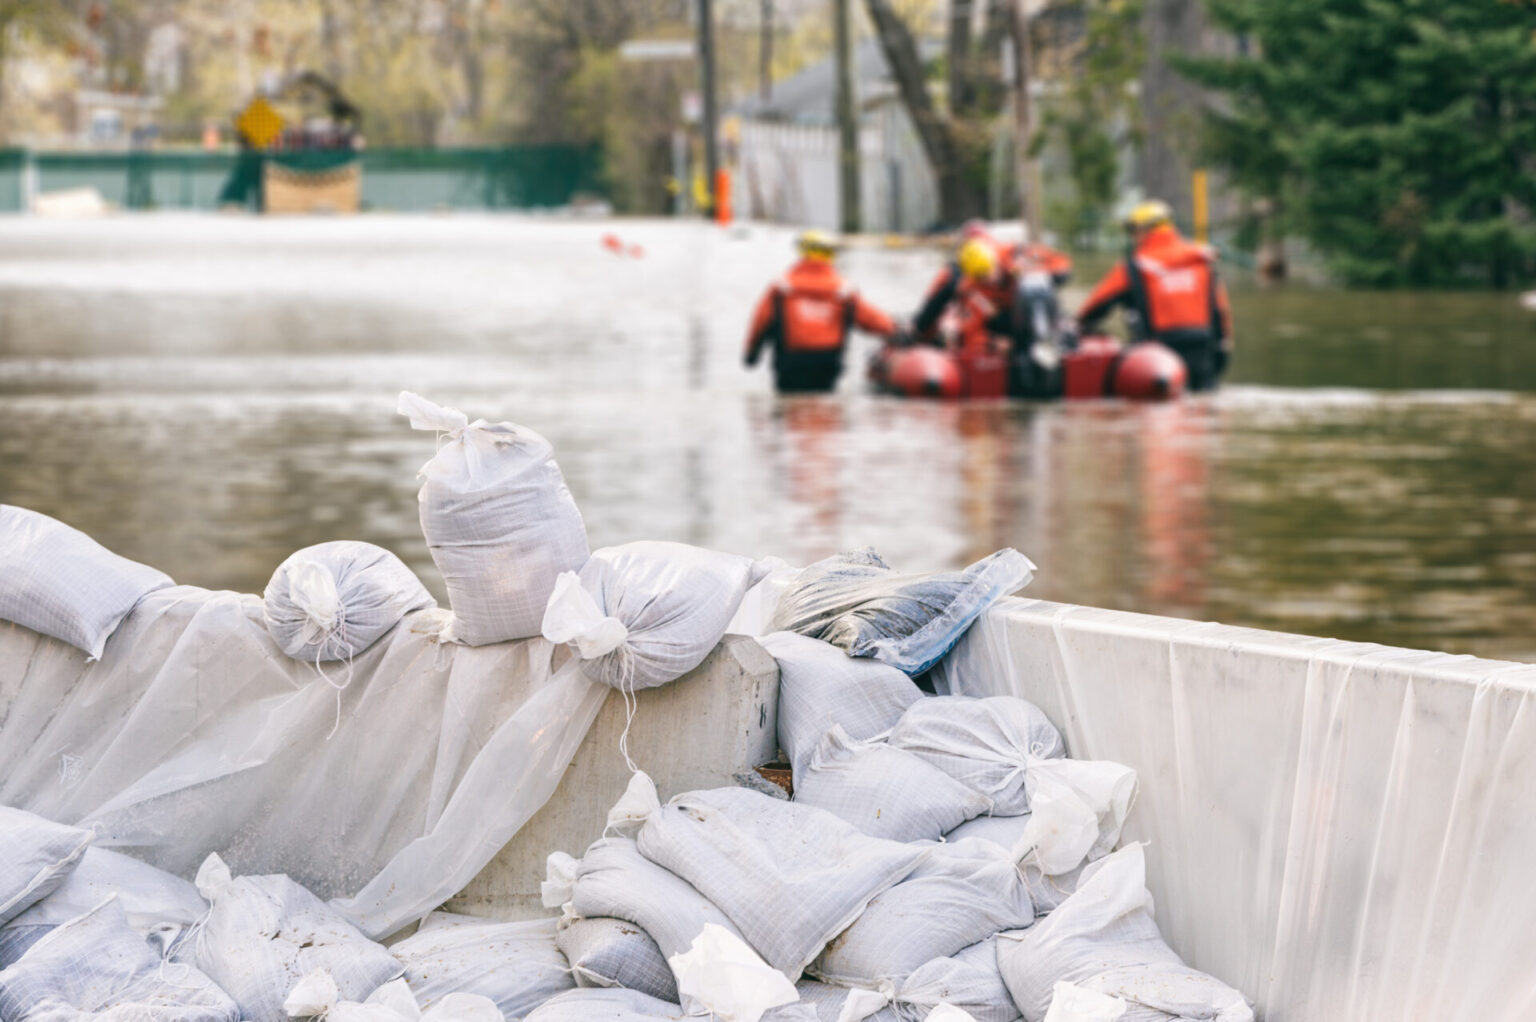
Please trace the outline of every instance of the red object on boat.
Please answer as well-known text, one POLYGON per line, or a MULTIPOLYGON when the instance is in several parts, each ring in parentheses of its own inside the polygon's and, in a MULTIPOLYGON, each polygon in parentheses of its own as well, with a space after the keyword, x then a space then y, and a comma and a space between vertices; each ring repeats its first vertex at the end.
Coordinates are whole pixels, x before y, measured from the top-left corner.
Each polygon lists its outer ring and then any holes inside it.
POLYGON ((961 378, 961 396, 967 398, 1003 398, 1008 396, 1008 358, 1004 355, 984 350, 962 349, 953 356, 959 365, 961 378))
POLYGON ((962 392, 962 374, 959 362, 948 352, 933 347, 922 346, 902 348, 888 347, 882 350, 871 364, 870 376, 885 389, 904 396, 954 398, 960 397, 962 392))
POLYGON ((1115 338, 1102 335, 1090 335, 1081 339, 1076 349, 1064 354, 1062 361, 1063 397, 1068 399, 1119 397, 1142 400, 1161 400, 1179 396, 1185 390, 1187 370, 1181 358, 1165 345, 1154 341, 1144 341, 1127 347, 1115 338))

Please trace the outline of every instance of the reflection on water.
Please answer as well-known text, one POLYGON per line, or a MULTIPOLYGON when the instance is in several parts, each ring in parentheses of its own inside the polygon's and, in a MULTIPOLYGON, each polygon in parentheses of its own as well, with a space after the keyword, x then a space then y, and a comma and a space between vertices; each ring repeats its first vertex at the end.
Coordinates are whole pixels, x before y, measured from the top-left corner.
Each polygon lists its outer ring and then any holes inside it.
MULTIPOLYGON (((864 544, 911 570, 962 565, 1006 544, 1020 547, 1041 566, 1031 594, 1074 602, 1496 656, 1536 658, 1536 402, 1529 320, 1504 311, 1509 299, 1474 295, 1386 299, 1284 291, 1240 295, 1238 381, 1214 398, 1163 406, 908 403, 867 395, 854 377, 833 397, 774 398, 763 374, 740 371, 738 347, 751 299, 783 265, 788 235, 761 231, 743 240, 670 224, 624 225, 649 253, 644 261, 610 259, 597 242, 608 226, 487 218, 355 221, 125 220, 69 225, 9 221, 0 234, 0 499, 54 514, 187 583, 259 591, 276 564, 297 547, 334 538, 364 538, 394 548, 442 596, 416 522, 415 473, 433 444, 392 413, 399 388, 534 426, 553 440, 596 545, 654 536, 803 561, 864 544)), ((872 300, 902 309, 935 267, 929 254, 858 252, 847 267, 872 300)))

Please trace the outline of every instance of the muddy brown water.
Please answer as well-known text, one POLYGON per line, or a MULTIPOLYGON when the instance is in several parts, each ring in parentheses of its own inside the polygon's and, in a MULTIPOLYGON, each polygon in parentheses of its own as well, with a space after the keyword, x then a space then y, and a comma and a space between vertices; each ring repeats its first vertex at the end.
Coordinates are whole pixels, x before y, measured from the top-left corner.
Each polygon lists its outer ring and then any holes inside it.
MULTIPOLYGON (((835 397, 776 399, 763 370, 743 371, 738 352, 751 301, 788 260, 788 232, 760 228, 728 235, 698 225, 481 217, 288 220, 158 216, 79 222, 0 220, 0 499, 55 515, 185 583, 258 592, 284 556, 309 543, 355 537, 391 547, 443 595, 416 522, 415 473, 434 445, 393 413, 402 387, 479 415, 529 424, 551 438, 596 546, 643 538, 671 539, 802 562, 867 544, 908 570, 956 567, 1006 544, 1023 549, 1041 568, 1028 594, 1072 602, 1489 656, 1536 660, 1536 319, 1507 295, 1349 293, 1301 288, 1236 293, 1239 351, 1228 386, 1215 396, 1155 407, 1110 403, 937 405, 870 396, 861 383, 862 342, 835 397), (599 241, 609 231, 644 247, 642 258, 612 255, 599 241)), ((859 250, 844 265, 871 300, 909 311, 937 263, 934 253, 859 250)))

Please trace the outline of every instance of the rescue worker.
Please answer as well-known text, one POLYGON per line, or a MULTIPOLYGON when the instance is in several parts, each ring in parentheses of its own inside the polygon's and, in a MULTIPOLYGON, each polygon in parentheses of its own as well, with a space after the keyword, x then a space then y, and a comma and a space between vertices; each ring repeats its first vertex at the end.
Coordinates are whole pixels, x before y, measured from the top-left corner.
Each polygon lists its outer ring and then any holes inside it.
POLYGON ((837 243, 825 232, 810 230, 802 233, 796 241, 801 258, 782 279, 771 286, 758 304, 747 336, 744 361, 747 367, 755 365, 765 347, 772 345, 776 387, 781 393, 831 392, 842 370, 848 334, 852 327, 887 338, 895 338, 898 326, 887 314, 861 299, 841 278, 833 263, 837 243))
MULTIPOLYGON (((974 219, 961 226, 961 244, 955 261, 939 273, 912 324, 917 336, 934 343, 937 328, 945 311, 958 302, 964 343, 974 344, 991 335, 1002 335, 1024 348, 1032 340, 1048 340, 1052 338, 1033 338, 1032 298, 1024 293, 1022 283, 1027 274, 1038 271, 1047 275, 1055 288, 1070 278, 1072 263, 1070 257, 1044 244, 1027 242, 1011 246, 1000 243, 987 232, 983 223, 974 219)), ((1049 298, 1054 322, 1054 291, 1049 298)))
POLYGON ((1014 337, 1016 325, 1014 310, 1018 281, 1005 260, 1006 250, 988 235, 977 232, 963 239, 954 261, 940 271, 912 322, 913 330, 918 339, 935 344, 943 344, 938 332, 944 314, 953 307, 959 314, 960 341, 962 348, 986 347, 992 335, 1014 337))
POLYGON ((1231 348, 1231 316, 1226 291, 1217 274, 1214 254, 1208 247, 1185 240, 1173 226, 1171 209, 1163 201, 1151 200, 1134 207, 1124 224, 1130 237, 1127 256, 1110 271, 1089 296, 1077 315, 1077 331, 1086 332, 1117 305, 1125 306, 1132 341, 1156 339, 1177 352, 1186 364, 1190 391, 1214 389, 1228 362, 1231 348))

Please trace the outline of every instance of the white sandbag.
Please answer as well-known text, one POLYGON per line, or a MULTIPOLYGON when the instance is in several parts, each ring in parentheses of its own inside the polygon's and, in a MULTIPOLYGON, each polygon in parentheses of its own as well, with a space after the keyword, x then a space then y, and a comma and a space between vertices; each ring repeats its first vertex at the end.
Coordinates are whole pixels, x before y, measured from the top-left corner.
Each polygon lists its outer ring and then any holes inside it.
POLYGON ((825 983, 812 979, 803 979, 795 984, 802 1004, 810 1005, 816 1013, 819 1022, 859 1022, 866 1019, 876 1022, 901 1022, 895 1009, 890 1003, 890 993, 850 989, 825 983))
POLYGON ((580 988, 555 996, 525 1016, 523 1022, 679 1022, 685 1014, 680 1004, 664 1001, 638 991, 621 988, 580 988))
POLYGON ((664 958, 686 951, 706 925, 713 924, 741 936, 732 921, 693 885, 642 855, 634 839, 623 837, 605 837, 592 844, 580 860, 569 897, 573 911, 585 918, 609 917, 621 919, 637 925, 654 940, 664 958))
POLYGON ((925 1016, 924 1022, 977 1022, 974 1018, 966 1011, 954 1005, 944 1003, 936 1006, 925 1016))
POLYGON ((758 1022, 769 1009, 797 1002, 798 995, 792 982, 765 962, 734 932, 710 923, 696 938, 688 950, 670 958, 669 962, 677 979, 680 1003, 690 1016, 703 1015, 732 1022, 758 1022))
POLYGON ((642 541, 596 550, 578 572, 560 575, 543 616, 542 635, 554 643, 571 645, 582 660, 588 676, 611 687, 631 691, 670 683, 697 666, 720 641, 745 592, 760 574, 748 558, 672 542, 642 541))
POLYGON ((317 968, 325 968, 334 977, 343 1000, 359 1001, 385 983, 400 976, 405 968, 386 949, 370 940, 332 908, 284 875, 235 877, 217 855, 209 855, 196 879, 198 891, 211 903, 211 910, 176 953, 179 960, 190 960, 239 1003, 242 1018, 251 1022, 282 1022, 288 1017, 281 1004, 297 982, 317 968))
POLYGON ((312 661, 348 660, 372 645, 411 611, 433 606, 435 601, 412 571, 394 554, 374 544, 356 541, 335 541, 310 546, 293 553, 278 566, 264 592, 264 619, 271 634, 286 654, 297 659, 312 661))
POLYGON ((995 936, 968 946, 952 956, 935 959, 920 966, 896 986, 893 1007, 897 1015, 906 1022, 914 1022, 942 1004, 949 1004, 964 1010, 978 1022, 1017 1022, 1019 1012, 1002 979, 997 963, 997 940, 995 936))
POLYGON ((829 940, 850 926, 874 897, 912 872, 936 846, 910 845, 872 838, 824 810, 777 800, 746 789, 730 788, 686 793, 652 812, 637 836, 640 853, 688 881, 726 914, 753 948, 788 977, 798 977, 829 940))
POLYGON ((323 1018, 328 1022, 505 1022, 503 1015, 494 1003, 486 997, 464 993, 448 994, 424 1012, 403 978, 383 984, 360 1003, 341 999, 335 980, 323 967, 310 973, 294 987, 283 1004, 290 1018, 323 1018))
POLYGON ((886 981, 899 986, 914 970, 936 958, 948 957, 1003 930, 1030 926, 1035 916, 1028 889, 1009 854, 989 842, 967 841, 931 846, 930 853, 905 879, 876 896, 860 916, 831 942, 809 970, 821 979, 841 985, 875 987, 886 981))
POLYGON ((556 934, 557 945, 566 958, 580 987, 621 987, 640 991, 665 1001, 677 1001, 679 996, 676 980, 671 969, 656 943, 641 927, 629 921, 612 917, 562 919, 556 934))
POLYGON ((143 935, 165 927, 181 928, 190 926, 206 913, 208 905, 193 883, 128 856, 104 848, 87 847, 74 870, 67 875, 57 889, 14 919, 10 925, 60 925, 89 911, 114 895, 129 925, 143 935))
MULTIPOLYGON (((1082 867, 1055 876, 1045 873, 1034 856, 1027 856, 1018 864, 1038 917, 1051 911, 1062 903, 1076 888, 1082 867)), ((969 839, 987 840, 1011 853, 1020 847, 1030 823, 1031 814, 1009 817, 979 816, 960 825, 945 835, 945 840, 951 842, 969 839)))
POLYGON ((404 978, 420 1006, 428 1010, 457 992, 488 997, 507 1018, 519 1018, 547 999, 575 985, 555 940, 555 919, 544 919, 510 923, 442 912, 431 914, 415 935, 395 943, 389 951, 405 970, 404 978))
POLYGON ((935 840, 965 821, 991 809, 991 800, 913 754, 880 741, 855 741, 838 725, 831 726, 795 783, 795 802, 828 811, 872 836, 898 841, 935 840))
POLYGON ((109 898, 89 912, 52 930, 0 974, 0 1018, 8 1022, 70 1022, 86 1018, 131 1022, 237 1022, 241 1017, 234 1001, 207 976, 194 967, 164 963, 137 932, 130 927, 115 899, 109 898))
POLYGON ((585 527, 546 439, 530 429, 508 423, 470 422, 462 412, 435 404, 409 392, 401 392, 397 411, 410 417, 412 427, 447 434, 434 456, 420 471, 425 480, 418 494, 421 526, 433 559, 444 579, 454 617, 447 636, 472 646, 538 635, 545 607, 560 572, 578 569, 588 557, 585 527))
POLYGON ((1127 1006, 1122 999, 1087 990, 1069 982, 1061 981, 1054 985, 1051 1004, 1043 1022, 1115 1022, 1124 1016, 1127 1006))
POLYGON ((1107 761, 1055 759, 1032 761, 1026 773, 1026 783, 1032 808, 1030 821, 1013 853, 1019 859, 1028 853, 1045 874, 1056 876, 1066 874, 1086 863, 1105 856, 1117 844, 1136 792, 1136 773, 1131 767, 1107 761))
POLYGON ((770 556, 760 560, 757 565, 762 577, 749 588, 727 627, 727 633, 761 637, 767 634, 779 600, 797 571, 781 558, 770 556))
POLYGON ((175 584, 165 573, 112 553, 80 531, 47 516, 18 507, 0 504, 0 618, 58 639, 86 652, 90 660, 99 659, 110 636, 143 595, 175 584))
POLYGON ((774 657, 780 669, 777 731, 779 744, 791 765, 796 786, 820 739, 836 723, 854 739, 865 740, 889 731, 908 708, 926 697, 904 672, 875 660, 850 658, 843 650, 828 643, 791 632, 775 632, 760 639, 762 646, 774 657))
POLYGON ((79 862, 93 838, 92 831, 59 824, 22 810, 0 806, 0 925, 7 923, 58 888, 79 862))
POLYGON ((993 815, 1014 816, 1030 811, 1025 779, 1028 761, 1064 757, 1067 751, 1059 733, 1040 709, 1028 701, 1007 695, 980 699, 963 696, 938 696, 911 706, 891 730, 890 745, 913 752, 957 780, 993 799, 993 815))
POLYGON ((1123 1019, 1143 1022, 1205 1018, 1217 1022, 1251 1022, 1254 1013, 1242 994, 1216 979, 1187 967, 1164 941, 1153 918, 1152 895, 1146 890, 1144 847, 1134 843, 1085 869, 1079 888, 1062 906, 1027 930, 999 934, 998 962, 1003 978, 1027 1022, 1044 1022, 1057 981, 1067 981, 1094 992, 1122 998, 1128 1005, 1123 1019))
POLYGON ((0 970, 3 970, 20 959, 25 953, 45 935, 57 928, 55 924, 19 925, 13 923, 0 928, 0 970))

